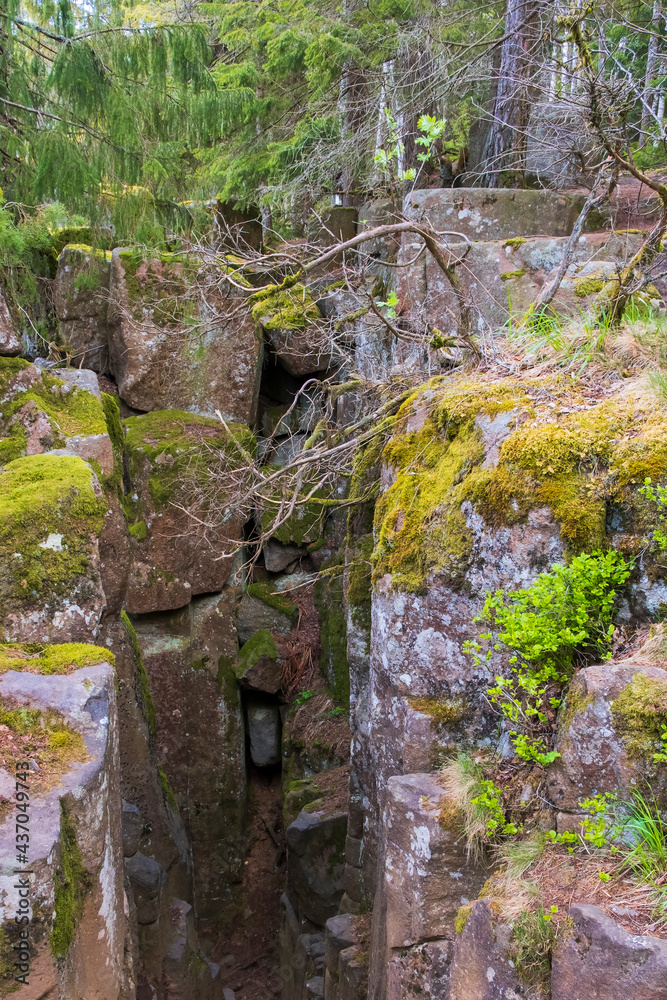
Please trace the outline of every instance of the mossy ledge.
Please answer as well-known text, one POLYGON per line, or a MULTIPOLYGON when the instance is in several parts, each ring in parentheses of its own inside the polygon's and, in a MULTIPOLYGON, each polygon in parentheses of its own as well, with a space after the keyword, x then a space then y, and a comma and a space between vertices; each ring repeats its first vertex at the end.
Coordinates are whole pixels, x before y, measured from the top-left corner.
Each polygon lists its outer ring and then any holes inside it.
POLYGON ((106 648, 82 643, 51 644, 43 643, 0 643, 0 673, 10 670, 30 672, 46 675, 55 674, 69 674, 84 667, 104 663, 114 666, 115 656, 106 648))
POLYGON ((250 584, 247 588, 247 593, 251 596, 257 598, 265 604, 285 615, 293 620, 298 613, 298 606, 283 594, 275 591, 271 584, 263 581, 250 584))
POLYGON ((490 527, 524 523, 531 509, 548 506, 558 524, 569 554, 607 548, 606 517, 608 503, 620 506, 629 529, 619 543, 623 546, 640 546, 652 529, 650 505, 637 490, 647 476, 658 482, 667 477, 667 409, 659 405, 649 387, 640 382, 625 386, 602 402, 588 402, 578 381, 555 377, 546 394, 537 382, 527 379, 434 381, 420 388, 401 406, 393 436, 384 449, 383 461, 395 480, 376 502, 373 580, 390 573, 393 588, 423 594, 429 572, 439 574, 456 587, 462 584, 473 553, 473 535, 468 523, 474 509, 490 527), (511 411, 513 415, 495 465, 486 462, 480 419, 511 411))

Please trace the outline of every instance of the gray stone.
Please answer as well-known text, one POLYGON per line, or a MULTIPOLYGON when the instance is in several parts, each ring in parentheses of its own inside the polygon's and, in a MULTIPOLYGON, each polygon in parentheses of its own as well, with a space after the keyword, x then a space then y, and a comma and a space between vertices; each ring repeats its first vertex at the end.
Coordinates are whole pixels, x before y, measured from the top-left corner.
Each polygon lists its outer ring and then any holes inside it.
POLYGON ((247 718, 250 741, 250 752, 253 763, 258 767, 265 767, 278 764, 281 760, 281 724, 279 708, 276 703, 258 699, 257 696, 249 696, 247 702, 247 718))
MULTIPOLYGON (((369 1000, 383 1000, 389 987, 388 972, 392 957, 397 950, 408 949, 432 940, 453 939, 456 917, 462 898, 475 899, 486 877, 486 870, 469 862, 456 811, 436 774, 412 774, 391 776, 387 782, 379 836, 382 852, 378 860, 378 882, 374 900, 369 978, 369 1000)), ((393 970, 392 997, 400 997, 400 965, 393 970)), ((410 965, 406 965, 404 974, 411 976, 410 965)))
POLYGON ((667 941, 649 936, 633 935, 617 924, 598 907, 591 905, 574 905, 568 912, 574 923, 574 933, 555 948, 552 965, 551 990, 552 1000, 590 1000, 593 996, 611 1000, 667 1000, 667 941))
POLYGON ((336 996, 338 989, 340 973, 339 969, 341 953, 357 944, 359 940, 355 917, 351 914, 341 912, 328 920, 325 926, 325 996, 336 996))
POLYGON ((302 549, 293 545, 284 545, 270 538, 265 544, 263 548, 263 553, 265 566, 268 571, 274 573, 281 572, 294 561, 303 557, 308 554, 302 549))
POLYGON ((235 992, 228 988, 223 988, 223 996, 224 1000, 235 1000, 235 992))
POLYGON ((135 806, 123 800, 122 804, 121 821, 123 852, 124 858, 130 858, 136 854, 139 848, 142 834, 143 824, 140 810, 135 806))
POLYGON ((294 620, 253 595, 245 593, 240 602, 237 617, 237 625, 239 640, 242 645, 257 632, 265 629, 275 634, 285 636, 290 634, 294 620))
POLYGON ((59 368, 50 369, 49 373, 73 388, 86 391, 94 395, 97 399, 101 400, 101 392, 97 375, 95 371, 84 367, 68 368, 59 368))
POLYGON ((307 981, 305 994, 306 1000, 318 1000, 318 998, 324 998, 324 977, 318 976, 307 981))
MULTIPOLYGON (((419 997, 419 1000, 449 1000, 449 985, 452 945, 450 940, 438 940, 400 950, 389 961, 387 971, 387 987, 386 1000, 404 1000, 408 997, 419 997)), ((465 1000, 478 1000, 477 994, 471 992, 465 1000)), ((346 996, 341 988, 341 1000, 346 996)), ((516 1000, 508 996, 506 1000, 516 1000)), ((343 951, 341 959, 347 954, 343 951)), ((350 999, 354 1000, 355 994, 350 999)))
POLYGON ((580 811, 579 801, 599 793, 619 791, 622 797, 628 796, 638 780, 649 778, 654 795, 661 797, 667 793, 667 777, 663 773, 664 769, 653 764, 653 754, 660 746, 657 712, 667 708, 667 674, 660 668, 625 661, 615 664, 602 664, 586 668, 578 672, 571 684, 559 716, 560 722, 555 747, 561 756, 549 767, 547 780, 549 796, 558 810, 571 813, 580 811), (624 693, 634 712, 630 722, 626 723, 614 711, 615 702, 624 693), (642 702, 645 706, 643 721, 641 717, 642 702))
MULTIPOLYGON (((459 272, 464 295, 472 305, 474 327, 480 332, 502 327, 511 315, 523 315, 561 261, 567 242, 566 235, 538 236, 524 233, 522 226, 517 226, 513 235, 506 226, 506 236, 499 232, 468 234, 474 241, 459 272)), ((600 285, 588 279, 606 279, 629 260, 641 244, 641 236, 636 234, 597 232, 581 236, 573 254, 572 260, 553 302, 553 306, 561 315, 576 316, 591 303, 600 285)), ((456 337, 459 319, 458 306, 450 284, 433 258, 427 254, 414 264, 400 269, 397 290, 400 298, 424 309, 425 317, 445 334, 456 337)), ((415 254, 417 242, 411 233, 403 238, 400 260, 406 264, 415 254)), ((452 243, 452 251, 458 255, 465 251, 464 243, 452 243)), ((462 226, 455 213, 448 223, 452 230, 462 226)), ((506 192, 506 193, 556 196, 549 192, 506 192)), ((466 195, 466 190, 453 190, 441 194, 466 195)), ((435 228, 448 228, 442 221, 435 228)))
POLYGON ((302 810, 296 820, 287 828, 285 836, 288 849, 288 888, 298 903, 299 913, 322 928, 328 919, 336 914, 343 894, 344 848, 347 824, 347 813, 335 813, 328 815, 323 812, 302 810))
POLYGON ((135 902, 137 909, 137 919, 139 924, 152 924, 159 918, 162 905, 162 897, 166 889, 168 882, 167 874, 162 865, 153 859, 138 852, 126 860, 126 867, 134 892, 135 902))
POLYGON ((404 210, 407 217, 418 222, 428 221, 439 232, 452 231, 462 234, 472 240, 504 240, 515 237, 542 236, 564 237, 569 235, 585 199, 584 195, 569 196, 549 191, 509 189, 466 188, 424 189, 414 191, 405 198, 404 210))
POLYGON ((511 934, 511 927, 499 923, 494 917, 487 900, 477 900, 473 905, 462 932, 457 935, 453 954, 449 1000, 497 1000, 522 996, 531 996, 531 991, 526 992, 519 980, 507 952, 507 947, 511 934))
MULTIPOLYGON (((119 740, 114 669, 109 663, 81 668, 68 675, 43 675, 9 670, 0 677, 0 697, 4 705, 47 714, 60 713, 63 723, 83 739, 86 757, 74 752, 74 760, 49 758, 49 781, 41 781, 39 772, 30 771, 30 823, 29 832, 30 902, 33 914, 38 913, 41 933, 30 936, 30 985, 22 988, 27 996, 116 998, 123 995, 124 953, 127 932, 120 819, 119 740), (53 887, 62 876, 63 815, 69 819, 69 831, 74 827, 81 861, 90 879, 76 932, 66 952, 56 963, 49 946, 54 919, 53 887)), ((18 929, 14 920, 20 904, 16 875, 17 855, 16 810, 7 810, 0 823, 0 927, 8 936, 18 929)), ((12 761, 12 794, 16 796, 14 766, 12 761)))

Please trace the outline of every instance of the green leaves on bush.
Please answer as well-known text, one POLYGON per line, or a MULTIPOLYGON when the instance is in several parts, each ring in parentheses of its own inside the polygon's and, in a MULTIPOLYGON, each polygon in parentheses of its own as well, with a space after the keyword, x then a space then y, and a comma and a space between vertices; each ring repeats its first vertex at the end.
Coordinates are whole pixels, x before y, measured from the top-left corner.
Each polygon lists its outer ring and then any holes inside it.
POLYGON ((482 613, 476 620, 487 622, 492 630, 481 634, 479 642, 467 642, 463 648, 480 663, 489 662, 494 651, 511 650, 511 677, 496 676, 495 683, 486 693, 510 727, 509 731, 515 751, 521 759, 547 765, 559 755, 548 748, 550 734, 547 727, 561 703, 563 691, 577 663, 595 658, 608 658, 610 642, 613 631, 612 614, 618 590, 628 579, 630 570, 623 556, 614 551, 577 555, 566 565, 554 565, 550 571, 540 574, 531 586, 514 592, 500 591, 488 593, 482 613))

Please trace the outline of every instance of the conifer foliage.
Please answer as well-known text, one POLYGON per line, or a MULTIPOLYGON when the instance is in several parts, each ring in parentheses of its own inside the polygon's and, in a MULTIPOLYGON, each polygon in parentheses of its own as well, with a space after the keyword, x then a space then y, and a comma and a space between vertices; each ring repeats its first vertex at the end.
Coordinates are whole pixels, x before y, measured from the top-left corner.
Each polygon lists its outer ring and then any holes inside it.
POLYGON ((181 202, 193 197, 192 151, 217 141, 238 117, 252 93, 246 88, 218 89, 210 70, 213 57, 209 24, 174 15, 166 21, 160 9, 130 8, 116 1, 95 0, 78 5, 66 0, 21 3, 17 0, 4 0, 0 22, 0 149, 5 199, 28 205, 56 200, 94 220, 116 225, 116 230, 150 242, 165 218, 192 214, 181 202))

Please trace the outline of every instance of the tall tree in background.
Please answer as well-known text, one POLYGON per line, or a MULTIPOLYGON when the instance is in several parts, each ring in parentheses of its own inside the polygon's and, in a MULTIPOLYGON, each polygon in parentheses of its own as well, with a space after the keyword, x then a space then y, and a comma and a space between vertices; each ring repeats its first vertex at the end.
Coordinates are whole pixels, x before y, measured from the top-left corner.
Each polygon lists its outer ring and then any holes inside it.
POLYGON ((114 225, 119 233, 152 241, 165 218, 189 214, 179 203, 193 195, 192 151, 215 141, 235 121, 252 95, 243 89, 219 91, 211 74, 210 28, 171 7, 169 20, 157 10, 125 6, 116 0, 103 0, 77 5, 65 0, 25 4, 8 0, 0 11, 0 151, 5 198, 29 206, 41 201, 57 200, 95 220, 114 225))
POLYGON ((487 142, 485 182, 489 187, 520 186, 524 184, 527 132, 531 107, 531 87, 537 70, 541 44, 541 16, 546 5, 540 0, 508 0, 497 82, 497 91, 493 107, 491 127, 487 142))

